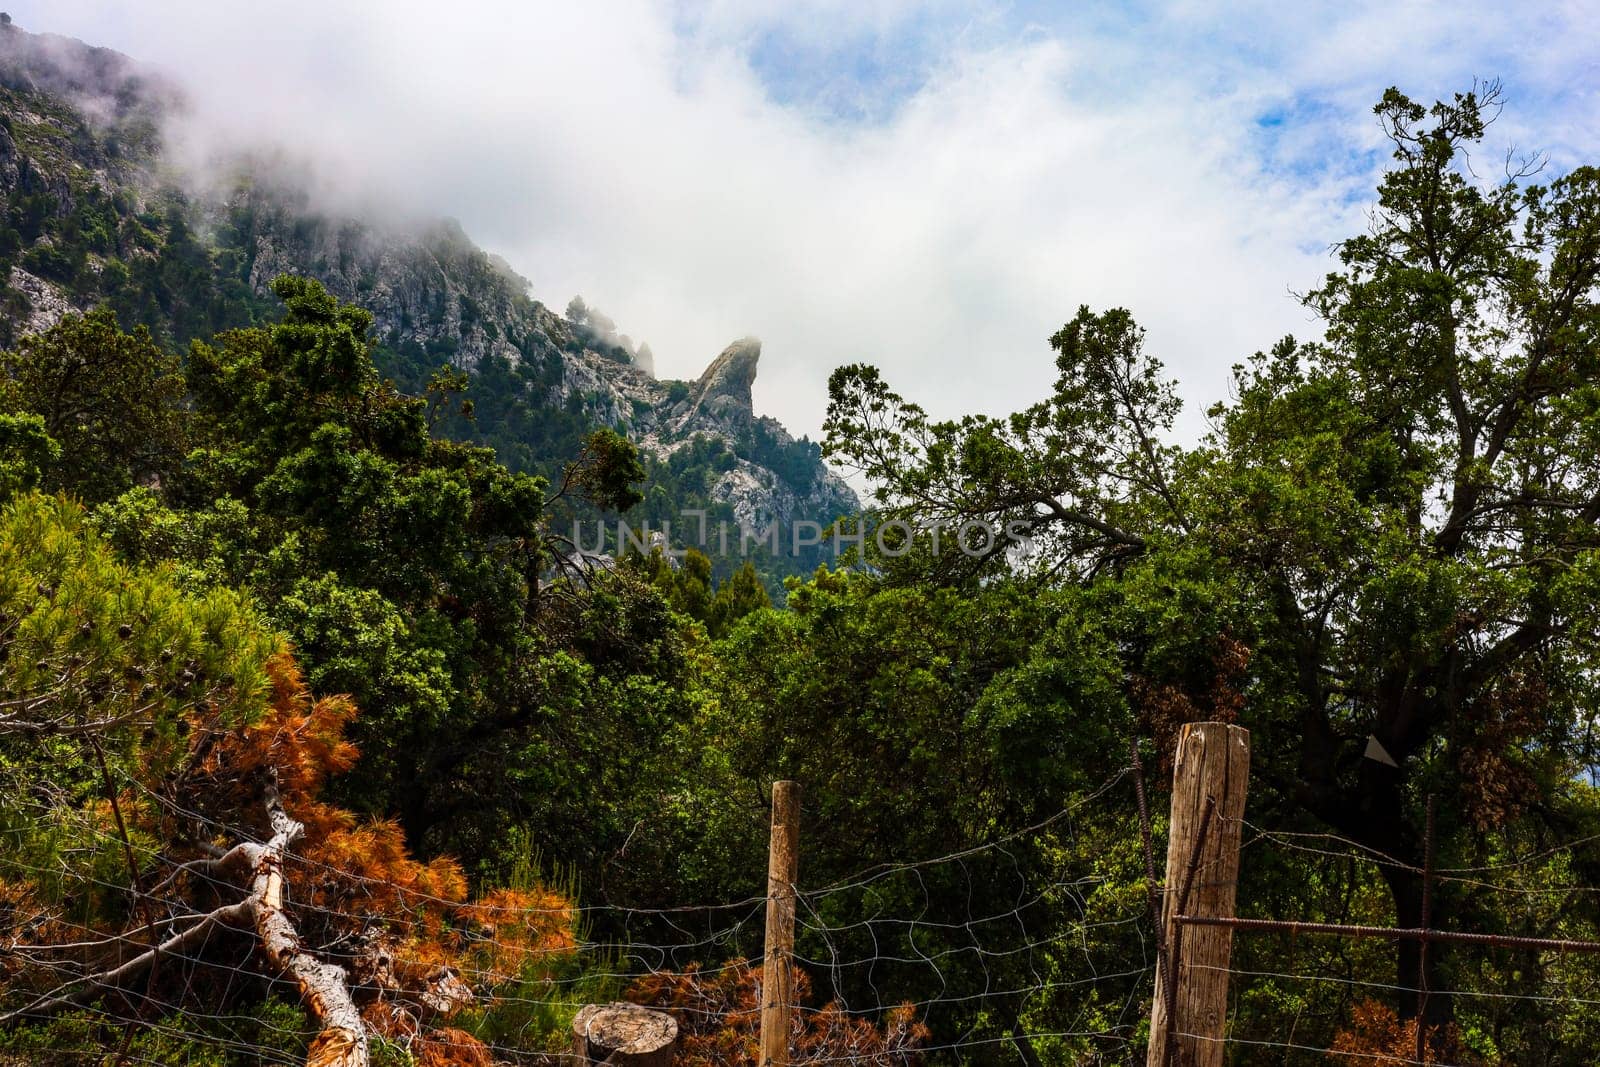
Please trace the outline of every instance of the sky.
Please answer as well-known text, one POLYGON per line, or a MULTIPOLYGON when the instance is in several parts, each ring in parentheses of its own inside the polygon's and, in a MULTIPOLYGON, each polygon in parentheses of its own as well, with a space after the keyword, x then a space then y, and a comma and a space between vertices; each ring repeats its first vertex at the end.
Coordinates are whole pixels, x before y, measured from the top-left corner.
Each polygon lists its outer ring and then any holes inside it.
POLYGON ((1204 407, 1227 396, 1229 367, 1286 334, 1315 336, 1318 326, 1293 299, 1332 270, 1331 245, 1360 230, 1387 153, 1370 108, 1390 84, 1425 102, 1498 77, 1508 103, 1474 169, 1492 179, 1506 150, 1544 152, 1553 172, 1600 158, 1600 3, 1309 3, 953 4, 871 0, 537 3, 520 0, 278 0, 268 5, 216 0, 0 0, 24 29, 70 34, 162 67, 186 85, 195 105, 191 136, 210 151, 277 145, 312 162, 331 206, 412 218, 448 215, 532 282, 532 295, 559 310, 577 293, 654 351, 659 376, 695 378, 728 342, 753 333, 764 342, 755 406, 815 438, 825 411, 828 372, 846 362, 876 363, 894 388, 938 416, 1008 412, 1042 399, 1054 378, 1048 339, 1082 305, 1131 308, 1188 402, 1180 434, 1202 433, 1204 407))

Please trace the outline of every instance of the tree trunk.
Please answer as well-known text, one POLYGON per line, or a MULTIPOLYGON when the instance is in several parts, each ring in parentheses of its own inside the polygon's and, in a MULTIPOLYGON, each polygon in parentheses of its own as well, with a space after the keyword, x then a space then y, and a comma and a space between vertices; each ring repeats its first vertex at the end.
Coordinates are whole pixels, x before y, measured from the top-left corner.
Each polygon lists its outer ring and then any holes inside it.
MULTIPOLYGON (((1422 926, 1423 879, 1419 869, 1423 866, 1423 837, 1407 818, 1403 789, 1403 772, 1368 758, 1360 771, 1358 804, 1345 829, 1354 840, 1390 862, 1380 862, 1380 872, 1391 895, 1397 928, 1413 928, 1422 926)), ((1417 993, 1423 976, 1421 942, 1409 941, 1396 942, 1395 1007, 1401 1020, 1411 1020, 1417 1016, 1417 993)), ((1427 951, 1427 1022, 1432 1026, 1453 1021, 1453 999, 1443 986, 1441 975, 1446 946, 1432 943, 1427 951)), ((1437 905, 1429 924, 1437 928, 1437 905)))
POLYGON ((303 825, 285 813, 274 786, 268 790, 267 809, 274 835, 256 854, 251 888, 254 922, 264 953, 277 969, 295 980, 309 1013, 322 1025, 308 1052, 306 1067, 367 1067, 370 1059, 365 1027, 350 993, 346 972, 342 966, 319 961, 302 947, 299 935, 283 908, 283 862, 288 849, 303 833, 303 825))
POLYGON ((23 1007, 0 1016, 0 1026, 25 1017, 48 1014, 79 1004, 94 993, 118 988, 125 980, 154 966, 162 956, 179 956, 218 930, 253 928, 263 953, 276 970, 295 980, 303 1001, 320 1028, 308 1051, 306 1067, 369 1067, 369 1049, 364 1025, 350 992, 345 968, 318 960, 303 947, 298 932, 284 909, 283 863, 289 849, 305 831, 303 825, 286 814, 279 799, 275 781, 267 789, 266 808, 273 835, 265 843, 245 841, 214 861, 203 861, 212 878, 239 865, 250 875, 246 899, 195 917, 190 926, 114 969, 84 977, 76 989, 44 995, 23 1007))
POLYGON ((669 1067, 678 1046, 678 1025, 670 1015, 629 1003, 611 1003, 602 1005, 587 1005, 578 1012, 573 1024, 573 1054, 579 1064, 608 1064, 633 1067, 669 1067))
MULTIPOLYGON (((1421 942, 1399 940, 1396 947, 1396 1009, 1401 1020, 1414 1019, 1417 1014, 1417 992, 1422 974, 1421 942)), ((1383 874, 1395 907, 1397 928, 1421 926, 1422 878, 1415 872, 1384 866, 1383 874)), ((1443 985, 1442 964, 1448 945, 1430 944, 1427 953, 1426 986, 1429 991, 1427 1002, 1427 1024, 1434 1026, 1453 1021, 1453 998, 1443 985)))

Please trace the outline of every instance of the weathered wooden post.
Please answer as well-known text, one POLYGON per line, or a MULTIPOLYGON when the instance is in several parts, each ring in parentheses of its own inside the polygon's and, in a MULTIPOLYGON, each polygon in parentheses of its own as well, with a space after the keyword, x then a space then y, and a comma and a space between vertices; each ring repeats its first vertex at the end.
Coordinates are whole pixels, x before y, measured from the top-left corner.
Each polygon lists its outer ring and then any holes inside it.
POLYGON ((760 1067, 788 1067, 790 1061, 789 1038, 793 994, 792 972, 795 914, 795 885, 798 861, 798 826, 800 810, 800 784, 792 781, 778 781, 773 784, 766 920, 760 1044, 760 1067))
POLYGON ((1220 927, 1181 927, 1172 920, 1180 912, 1191 916, 1232 917, 1234 912, 1241 832, 1249 774, 1249 732, 1241 727, 1215 722, 1185 724, 1176 747, 1168 854, 1162 916, 1165 957, 1157 975, 1147 1067, 1221 1067, 1224 1059, 1224 1038, 1232 930, 1220 927))

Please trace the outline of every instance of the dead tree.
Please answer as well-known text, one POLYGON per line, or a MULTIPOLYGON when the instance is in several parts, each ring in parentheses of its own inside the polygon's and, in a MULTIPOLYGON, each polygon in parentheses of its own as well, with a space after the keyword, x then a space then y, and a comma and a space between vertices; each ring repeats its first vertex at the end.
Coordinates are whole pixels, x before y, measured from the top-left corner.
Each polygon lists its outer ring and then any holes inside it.
POLYGON ((302 835, 305 827, 285 812, 275 785, 269 786, 264 801, 271 837, 264 843, 242 842, 216 856, 181 865, 157 889, 170 884, 180 872, 200 874, 220 882, 233 881, 243 886, 244 898, 190 918, 187 925, 155 946, 113 968, 83 977, 69 991, 47 994, 0 1018, 1 1025, 70 1008, 98 992, 115 990, 165 957, 179 958, 219 930, 252 931, 273 970, 295 981, 306 1007, 321 1028, 308 1053, 307 1067, 367 1067, 369 1059, 366 1031, 342 967, 321 961, 305 949, 283 903, 284 863, 289 849, 302 835))

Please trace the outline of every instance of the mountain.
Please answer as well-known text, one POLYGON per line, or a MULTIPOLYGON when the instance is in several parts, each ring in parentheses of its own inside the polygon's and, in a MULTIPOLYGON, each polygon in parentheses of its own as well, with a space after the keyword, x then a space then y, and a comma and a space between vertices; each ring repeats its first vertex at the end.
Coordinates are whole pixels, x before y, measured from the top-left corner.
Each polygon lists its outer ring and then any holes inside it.
MULTIPOLYGON (((556 475, 595 426, 611 426, 634 440, 647 460, 646 502, 625 518, 632 524, 672 522, 679 544, 698 522, 683 513, 704 510, 713 529, 718 521, 759 529, 807 520, 825 524, 860 507, 851 489, 821 461, 818 446, 754 411, 751 394, 762 348, 754 337, 734 341, 693 382, 657 380, 648 346, 635 346, 604 314, 575 298, 561 315, 531 296, 528 281, 474 243, 453 220, 412 228, 320 210, 270 144, 203 186, 186 180, 164 150, 163 131, 185 111, 184 95, 170 80, 118 53, 57 36, 27 33, 5 19, 0 34, 0 344, 45 328, 68 312, 109 303, 126 329, 142 324, 176 348, 224 330, 272 319, 278 312, 267 286, 281 272, 315 276, 337 296, 372 311, 378 363, 405 390, 421 393, 443 365, 465 374, 464 405, 442 414, 437 431, 493 447, 508 466, 556 475)), ((815 548, 793 555, 756 550, 771 585, 783 573, 807 572, 826 556, 815 548)), ((739 561, 721 560, 723 574, 739 561)))

